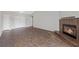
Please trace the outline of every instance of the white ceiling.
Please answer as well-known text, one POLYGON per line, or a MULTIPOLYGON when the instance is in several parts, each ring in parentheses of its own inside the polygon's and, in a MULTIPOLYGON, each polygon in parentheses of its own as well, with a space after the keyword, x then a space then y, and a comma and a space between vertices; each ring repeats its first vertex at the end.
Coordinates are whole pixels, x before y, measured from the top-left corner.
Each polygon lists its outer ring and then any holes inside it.
POLYGON ((29 14, 30 15, 34 13, 34 11, 16 11, 19 13, 25 14, 29 14))
POLYGON ((2 11, 3 13, 12 14, 22 14, 32 16, 35 11, 2 11))

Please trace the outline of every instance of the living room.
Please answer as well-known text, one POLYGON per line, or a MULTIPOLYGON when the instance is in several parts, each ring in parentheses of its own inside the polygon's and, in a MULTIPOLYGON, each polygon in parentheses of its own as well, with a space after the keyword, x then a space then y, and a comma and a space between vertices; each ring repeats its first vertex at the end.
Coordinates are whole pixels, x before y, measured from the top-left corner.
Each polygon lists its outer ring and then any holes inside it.
POLYGON ((0 0, 0 59, 79 59, 79 7, 79 0, 0 0))
MULTIPOLYGON (((58 33, 61 32, 61 28, 60 30, 61 27, 60 22, 61 24, 60 20, 63 20, 64 22, 65 17, 67 21, 68 19, 67 23, 68 23, 70 18, 72 24, 72 22, 73 18, 74 20, 78 19, 79 15, 79 11, 0 11, 0 37, 1 35, 0 40, 0 46, 3 47, 66 47, 79 46, 78 39, 74 38, 75 39, 71 38, 64 38, 68 36, 63 36, 63 34, 58 33)), ((71 33, 74 29, 73 30, 69 29, 70 27, 68 29, 67 25, 65 26, 66 28, 65 32, 66 30, 66 32, 69 31, 68 33, 70 33, 71 35, 71 33)), ((76 21, 73 21, 73 26, 75 22, 76 21)), ((62 22, 63 23, 65 24, 66 23, 62 22)), ((72 35, 75 36, 75 34, 72 35)))

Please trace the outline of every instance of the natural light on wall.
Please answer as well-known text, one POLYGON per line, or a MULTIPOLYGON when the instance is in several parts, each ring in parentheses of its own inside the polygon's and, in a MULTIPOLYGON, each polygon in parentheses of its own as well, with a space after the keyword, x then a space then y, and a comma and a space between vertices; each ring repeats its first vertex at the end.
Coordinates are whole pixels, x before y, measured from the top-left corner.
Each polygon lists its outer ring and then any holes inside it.
MULTIPOLYGON (((28 16, 24 14, 11 14, 13 13, 5 14, 4 12, 3 17, 3 30, 9 30, 22 27, 27 27, 32 26, 32 17, 30 16, 28 16)), ((24 12, 19 12, 22 13, 24 12)))

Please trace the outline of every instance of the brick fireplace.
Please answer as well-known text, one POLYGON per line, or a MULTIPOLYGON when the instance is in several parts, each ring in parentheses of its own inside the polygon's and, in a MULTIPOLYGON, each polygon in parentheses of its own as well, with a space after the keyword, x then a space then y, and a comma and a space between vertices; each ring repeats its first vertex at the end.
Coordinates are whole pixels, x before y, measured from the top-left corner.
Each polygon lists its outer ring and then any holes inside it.
POLYGON ((71 17, 64 17, 60 19, 59 23, 60 25, 59 24, 60 33, 62 33, 74 39, 75 39, 79 40, 79 18, 71 17))

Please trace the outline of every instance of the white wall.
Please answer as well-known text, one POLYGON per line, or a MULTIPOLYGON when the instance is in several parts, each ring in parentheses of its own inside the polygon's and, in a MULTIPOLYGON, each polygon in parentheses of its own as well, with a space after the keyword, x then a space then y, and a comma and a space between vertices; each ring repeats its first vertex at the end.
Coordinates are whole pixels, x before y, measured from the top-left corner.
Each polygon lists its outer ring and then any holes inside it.
POLYGON ((59 22, 59 12, 57 11, 38 11, 34 13, 34 19, 33 17, 34 22, 33 20, 34 24, 33 22, 34 27, 40 28, 43 29, 52 31, 60 29, 59 28, 59 24, 58 26, 59 22))
POLYGON ((8 30, 21 27, 27 27, 32 25, 32 20, 31 16, 25 15, 26 14, 15 13, 11 12, 13 13, 8 12, 4 12, 3 15, 3 30, 8 30))
POLYGON ((79 17, 79 11, 36 11, 34 14, 34 19, 33 17, 34 23, 34 27, 35 27, 47 30, 52 31, 59 30, 59 20, 61 17, 65 17, 74 16, 79 17))
POLYGON ((2 17, 2 13, 0 11, 0 35, 1 37, 2 29, 2 20, 3 22, 2 17))
POLYGON ((14 26, 12 27, 16 28, 23 27, 27 27, 32 26, 32 17, 31 16, 23 15, 15 15, 13 16, 14 20, 13 18, 14 22, 14 26))
POLYGON ((0 12, 0 34, 1 34, 3 30, 9 30, 21 27, 25 27, 32 26, 32 17, 29 15, 19 13, 11 12, 7 12, 3 11, 5 12, 0 12))
POLYGON ((67 17, 72 16, 79 17, 79 11, 61 11, 60 14, 61 17, 67 17))

